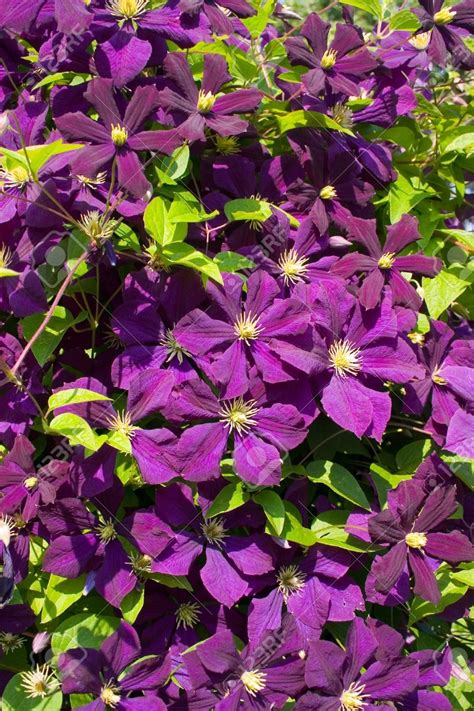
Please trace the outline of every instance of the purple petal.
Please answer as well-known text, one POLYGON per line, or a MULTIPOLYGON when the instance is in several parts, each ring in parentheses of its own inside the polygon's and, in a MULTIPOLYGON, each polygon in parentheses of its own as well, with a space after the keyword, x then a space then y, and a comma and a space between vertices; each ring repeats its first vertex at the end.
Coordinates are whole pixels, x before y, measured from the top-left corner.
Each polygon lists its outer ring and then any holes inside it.
POLYGON ((228 608, 232 607, 247 591, 248 584, 228 561, 221 551, 212 546, 208 546, 206 552, 206 562, 201 570, 201 579, 207 589, 212 596, 228 608))

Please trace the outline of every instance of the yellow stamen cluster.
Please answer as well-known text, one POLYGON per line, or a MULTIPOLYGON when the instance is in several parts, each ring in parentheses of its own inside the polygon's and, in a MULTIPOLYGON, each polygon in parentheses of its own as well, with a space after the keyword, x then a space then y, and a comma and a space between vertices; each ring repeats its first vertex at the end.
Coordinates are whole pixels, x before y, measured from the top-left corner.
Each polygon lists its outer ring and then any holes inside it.
POLYGON ((388 270, 392 267, 395 259, 395 253, 388 252, 383 254, 382 254, 378 261, 378 265, 380 269, 388 270))
POLYGON ((125 436, 129 439, 133 438, 139 427, 132 424, 132 418, 129 412, 125 411, 121 411, 108 419, 108 425, 111 430, 119 433, 125 436))
POLYGON ((307 272, 307 264, 309 261, 309 257, 300 257, 295 248, 291 248, 282 254, 278 262, 278 266, 281 271, 284 281, 287 286, 290 284, 295 284, 303 280, 303 278, 307 272))
POLYGON ((5 547, 8 547, 11 541, 11 539, 15 534, 15 523, 12 517, 1 514, 0 517, 0 542, 2 542, 5 547))
POLYGON ((327 200, 334 199, 337 197, 337 193, 334 187, 330 185, 328 185, 323 187, 320 191, 319 196, 322 200, 327 200))
POLYGON ((361 370, 362 364, 360 356, 360 349, 354 347, 351 342, 344 340, 339 340, 331 345, 328 352, 330 367, 333 368, 338 376, 344 377, 348 374, 355 375, 361 370))
POLYGON ((416 345, 423 346, 424 346, 425 342, 425 334, 420 333, 416 332, 411 332, 407 334, 409 339, 416 345))
POLYGON ((96 529, 102 542, 106 544, 115 539, 116 539, 117 535, 112 520, 108 520, 102 524, 96 529))
POLYGON ((446 385, 447 383, 446 379, 442 376, 439 374, 439 370, 437 369, 436 368, 432 375, 432 380, 435 384, 440 385, 446 385))
POLYGON ((21 673, 21 685, 27 694, 28 698, 44 698, 53 692, 58 688, 59 683, 49 665, 46 664, 42 666, 37 665, 34 670, 21 673))
POLYGON ((114 16, 122 20, 134 20, 147 11, 148 0, 108 0, 106 3, 107 10, 114 16))
POLYGON ((91 178, 81 174, 76 176, 78 181, 85 186, 93 187, 94 186, 100 185, 105 183, 107 175, 105 171, 104 171, 97 174, 95 178, 91 178))
POLYGON ((13 254, 11 250, 5 245, 0 245, 0 268, 8 268, 13 260, 13 254))
POLYGON ((28 169, 24 166, 18 165, 9 170, 3 169, 0 170, 0 193, 8 190, 9 189, 21 189, 30 181, 31 177, 28 169))
POLYGON ((189 352, 183 347, 179 345, 171 329, 169 329, 164 337, 160 341, 160 345, 164 346, 168 350, 168 355, 166 359, 166 363, 170 361, 175 357, 177 358, 179 364, 182 364, 185 356, 190 356, 189 352))
POLYGON ((128 132, 127 128, 119 124, 111 126, 111 139, 115 146, 120 147, 124 146, 128 139, 128 132))
POLYGON ((258 692, 262 691, 265 687, 266 681, 266 674, 257 670, 251 670, 249 671, 244 671, 240 677, 241 681, 248 693, 252 696, 256 696, 258 692))
POLYGON ((288 565, 280 568, 277 575, 278 589, 283 595, 285 602, 291 594, 300 592, 305 583, 305 576, 296 565, 288 565))
POLYGON ((234 136, 216 136, 215 140, 217 151, 223 155, 233 155, 238 154, 240 150, 238 138, 234 136))
POLYGON ((329 49, 324 52, 321 58, 320 64, 322 69, 327 70, 333 67, 337 60, 337 51, 333 49, 329 49))
POLYGON ((443 25, 451 23, 454 18, 456 14, 456 11, 450 8, 443 8, 435 13, 433 17, 435 24, 439 25, 443 25))
POLYGON ((185 629, 192 628, 199 622, 200 610, 198 603, 194 602, 188 602, 186 603, 182 603, 177 609, 175 614, 177 623, 177 629, 181 626, 185 629))
POLYGON ((431 31, 420 33, 415 35, 409 39, 409 44, 419 51, 426 50, 430 42, 431 36, 431 31))
POLYGON ((210 91, 206 92, 200 90, 198 95, 197 108, 200 113, 205 114, 210 112, 215 102, 217 97, 210 91))
POLYGON ((260 325, 258 316, 253 317, 250 312, 249 314, 242 313, 234 324, 234 333, 238 338, 248 344, 248 341, 257 339, 263 329, 260 325))
POLYGON ((209 543, 215 543, 219 544, 224 538, 228 536, 225 528, 222 519, 215 518, 205 522, 201 525, 201 529, 204 536, 209 543))
POLYGON ((340 706, 338 711, 355 711, 359 709, 363 709, 367 704, 368 702, 364 701, 364 698, 368 698, 368 694, 363 694, 366 685, 356 682, 352 682, 348 688, 348 689, 343 692, 340 698, 340 706))
POLYGON ((79 221, 83 232, 91 241, 94 244, 99 244, 104 241, 110 239, 118 225, 118 221, 109 219, 97 210, 93 210, 81 216, 79 221))
POLYGON ((425 547, 427 543, 427 536, 425 533, 417 532, 409 532, 405 537, 405 542, 410 548, 421 549, 425 547))
POLYGON ((151 567, 152 559, 150 555, 135 553, 131 553, 130 560, 133 572, 139 577, 147 574, 151 572, 151 567))
POLYGON ((224 422, 231 432, 235 429, 239 435, 247 433, 256 423, 254 416, 258 413, 259 409, 256 405, 256 401, 252 400, 245 402, 242 396, 224 404, 219 413, 220 419, 224 422))
POLYGON ((22 647, 26 639, 18 635, 7 632, 0 632, 0 647, 3 653, 7 654, 18 649, 22 647))
POLYGON ((332 110, 332 117, 334 121, 340 125, 345 128, 351 128, 353 124, 353 114, 352 110, 339 101, 334 106, 332 110))
POLYGON ((119 703, 121 699, 120 694, 120 689, 113 682, 109 682, 101 688, 100 699, 108 706, 115 708, 119 703))
POLYGON ((34 488, 38 483, 38 478, 34 476, 32 476, 26 478, 23 483, 26 488, 30 490, 34 488))

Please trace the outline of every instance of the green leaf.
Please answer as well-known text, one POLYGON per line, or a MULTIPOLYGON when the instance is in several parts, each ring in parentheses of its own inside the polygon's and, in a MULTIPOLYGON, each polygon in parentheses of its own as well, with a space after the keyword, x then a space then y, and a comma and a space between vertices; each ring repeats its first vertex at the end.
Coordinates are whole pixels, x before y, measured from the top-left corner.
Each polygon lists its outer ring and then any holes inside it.
POLYGON ((18 151, 12 151, 0 146, 0 155, 3 154, 8 157, 9 161, 13 161, 14 165, 25 167, 36 177, 39 171, 47 162, 51 158, 58 155, 83 148, 83 144, 64 144, 61 139, 51 143, 38 146, 31 146, 23 148, 18 151))
POLYGON ((226 215, 229 221, 250 221, 263 222, 271 216, 272 212, 270 204, 263 200, 249 198, 247 199, 238 199, 229 201, 225 204, 224 209, 226 215))
POLYGON ((349 5, 361 9, 375 17, 382 20, 383 14, 383 7, 380 0, 341 0, 341 4, 349 5))
POLYGON ((177 180, 182 177, 183 177, 187 170, 189 162, 190 154, 189 146, 187 144, 183 144, 174 151, 171 156, 166 156, 162 159, 160 164, 156 166, 156 172, 161 184, 170 185, 175 185, 177 180))
POLYGON ((410 212, 418 203, 430 197, 435 191, 431 188, 418 177, 404 175, 399 171, 397 180, 391 184, 389 192, 389 204, 390 220, 392 224, 399 221, 403 214, 410 212))
POLYGON ((333 119, 326 115, 318 112, 312 111, 296 110, 277 117, 280 131, 284 133, 296 128, 304 127, 313 128, 321 128, 338 131, 346 134, 353 135, 353 132, 349 129, 344 127, 333 119))
POLYGON ((379 548, 373 545, 353 536, 345 531, 346 522, 350 512, 339 510, 333 510, 319 514, 312 524, 311 529, 316 536, 316 542, 321 544, 358 552, 375 551, 379 548))
POLYGON ((457 229, 437 229, 436 232, 446 236, 464 245, 470 249, 474 251, 474 234, 465 230, 457 229))
MULTIPOLYGON (((44 330, 32 346, 32 351, 39 365, 43 366, 58 346, 66 332, 77 321, 67 309, 61 306, 57 306, 49 322, 44 330)), ((45 319, 45 314, 34 314, 27 317, 22 320, 23 331, 24 335, 27 340, 31 339, 34 334, 45 319)))
POLYGON ((469 568, 455 572, 451 574, 451 578, 454 580, 470 587, 474 587, 474 566, 469 567, 469 568))
POLYGON ((48 400, 48 408, 50 411, 63 406, 95 401, 104 401, 111 400, 111 398, 99 393, 83 388, 67 388, 69 389, 62 390, 50 396, 48 400))
POLYGON ((397 466, 400 472, 413 473, 427 456, 432 448, 432 442, 430 438, 414 441, 406 445, 399 450, 396 455, 396 460, 397 466))
POLYGON ((326 485, 336 493, 354 504, 371 511, 370 505, 361 487, 353 475, 344 467, 336 463, 324 460, 319 460, 309 464, 306 468, 307 475, 310 480, 315 483, 326 485))
POLYGON ((276 0, 266 0, 258 9, 257 14, 251 17, 245 18, 241 20, 250 32, 252 38, 259 38, 266 27, 278 1, 276 0))
POLYGON ((41 623, 47 623, 57 618, 66 610, 83 596, 85 580, 86 576, 84 575, 74 579, 67 579, 51 574, 49 580, 45 593, 44 605, 42 609, 41 618, 41 623))
POLYGON ((266 490, 258 493, 253 496, 254 501, 262 507, 269 523, 277 536, 281 536, 284 526, 286 513, 284 503, 278 494, 274 491, 266 490))
POLYGON ((110 616, 92 615, 89 613, 82 613, 69 618, 60 624, 52 636, 51 645, 53 653, 57 655, 70 649, 78 647, 89 648, 98 648, 102 642, 116 630, 120 621, 119 618, 110 616))
POLYGON ((470 459, 466 459, 459 456, 442 454, 441 457, 445 463, 449 466, 453 473, 468 487, 472 490, 474 490, 474 460, 470 459))
POLYGON ((144 604, 144 586, 139 586, 141 587, 133 589, 130 593, 126 595, 121 604, 121 609, 124 619, 131 624, 135 622, 144 604))
POLYGON ((224 487, 218 494, 207 511, 206 512, 206 517, 210 518, 217 515, 234 510, 244 504, 249 498, 249 494, 243 490, 243 486, 241 482, 232 482, 224 487))
POLYGON ((168 244, 163 251, 163 256, 172 264, 179 264, 193 269, 204 274, 218 283, 223 284, 223 280, 218 267, 212 260, 203 253, 187 244, 182 242, 178 243, 168 244))
POLYGON ((169 574, 158 573, 154 573, 148 576, 148 577, 161 584, 167 587, 183 589, 192 592, 193 588, 185 576, 177 576, 169 574))
POLYGON ((125 222, 121 222, 115 230, 116 240, 114 243, 119 249, 131 249, 132 251, 139 252, 142 250, 138 236, 125 222))
POLYGON ((409 625, 413 625, 424 617, 442 612, 448 606, 456 602, 467 593, 468 586, 456 580, 452 579, 452 572, 444 563, 435 573, 436 578, 441 591, 441 600, 439 604, 435 605, 418 597, 414 597, 410 610, 409 625))
POLYGON ((417 16, 409 10, 403 10, 396 13, 389 18, 389 28, 393 31, 401 31, 399 30, 414 32, 420 28, 421 24, 417 16))
POLYGON ((255 263, 246 257, 237 253, 228 251, 224 252, 220 252, 214 257, 214 261, 221 272, 233 273, 242 270, 251 269, 255 267, 255 263))
POLYGON ((432 279, 423 278, 422 283, 425 301, 431 318, 436 319, 464 292, 469 285, 469 282, 462 279, 444 270, 432 279))
MULTIPOLYGON (((298 510, 294 505, 287 501, 284 501, 285 513, 285 521, 280 536, 283 539, 298 543, 303 546, 309 547, 315 544, 318 539, 316 534, 310 529, 303 526, 301 520, 301 516, 298 510)), ((267 532, 271 535, 274 535, 274 531, 270 528, 267 532)))
POLYGON ((49 425, 50 429, 68 438, 69 442, 73 445, 81 445, 92 451, 97 451, 99 444, 98 438, 86 420, 74 413, 62 413, 55 417, 49 425))
POLYGON ((172 237, 175 229, 170 227, 167 219, 168 211, 165 201, 162 198, 158 197, 152 200, 147 206, 144 213, 144 222, 146 231, 160 246, 172 241, 172 237))
POLYGON ((124 432, 116 430, 110 432, 107 436, 107 444, 112 447, 123 453, 128 454, 132 454, 131 440, 129 436, 124 432))
POLYGON ((379 500, 380 506, 384 507, 386 503, 388 491, 397 487, 402 481, 410 479, 412 475, 399 473, 394 474, 388 471, 378 464, 372 463, 370 466, 371 476, 377 491, 377 495, 379 500))
POLYGON ((59 690, 43 698, 29 698, 26 691, 22 686, 22 674, 16 674, 8 683, 4 690, 1 701, 2 707, 2 711, 29 711, 60 711, 62 707, 63 696, 59 690))

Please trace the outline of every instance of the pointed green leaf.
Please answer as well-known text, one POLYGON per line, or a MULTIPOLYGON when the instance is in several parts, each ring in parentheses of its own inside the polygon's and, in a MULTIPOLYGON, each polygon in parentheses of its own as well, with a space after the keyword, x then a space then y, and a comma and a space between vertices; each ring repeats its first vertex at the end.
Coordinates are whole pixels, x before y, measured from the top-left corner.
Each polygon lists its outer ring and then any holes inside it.
POLYGON ((336 493, 354 504, 371 511, 370 505, 363 491, 354 476, 346 469, 342 466, 333 462, 322 460, 310 463, 306 468, 308 478, 315 483, 326 485, 336 493))

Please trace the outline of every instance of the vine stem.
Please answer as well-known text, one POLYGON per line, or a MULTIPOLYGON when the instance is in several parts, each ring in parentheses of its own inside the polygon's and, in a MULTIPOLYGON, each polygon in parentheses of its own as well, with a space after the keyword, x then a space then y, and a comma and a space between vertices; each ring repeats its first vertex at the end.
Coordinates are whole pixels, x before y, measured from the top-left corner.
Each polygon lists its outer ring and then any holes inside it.
POLYGON ((34 344, 44 331, 52 317, 56 308, 80 265, 85 261, 89 254, 89 247, 79 258, 68 274, 57 293, 44 319, 38 328, 26 344, 25 347, 11 370, 12 375, 16 375, 20 367, 34 344))

